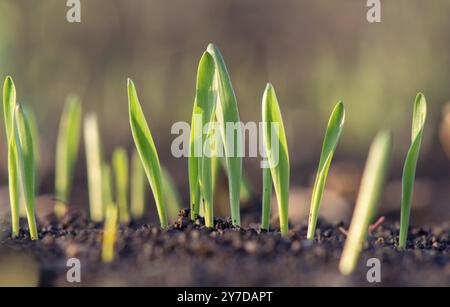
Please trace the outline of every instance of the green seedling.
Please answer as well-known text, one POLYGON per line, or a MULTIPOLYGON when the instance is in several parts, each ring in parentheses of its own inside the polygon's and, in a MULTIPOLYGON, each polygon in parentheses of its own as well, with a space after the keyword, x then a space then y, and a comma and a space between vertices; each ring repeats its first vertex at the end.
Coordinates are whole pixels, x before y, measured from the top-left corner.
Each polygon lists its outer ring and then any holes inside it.
POLYGON ((270 224, 271 201, 272 195, 272 181, 270 168, 266 168, 268 167, 262 169, 263 184, 262 185, 263 189, 262 194, 262 216, 261 229, 265 230, 269 230, 270 224))
POLYGON ((74 168, 78 156, 81 121, 81 105, 78 97, 71 95, 67 97, 60 121, 56 148, 55 181, 55 194, 56 200, 54 210, 56 217, 60 218, 67 212, 67 204, 69 201, 73 179, 74 168))
POLYGON ((216 159, 212 151, 214 150, 214 141, 211 135, 211 128, 205 134, 203 128, 206 125, 215 121, 216 95, 213 85, 215 74, 215 64, 213 58, 208 52, 204 52, 200 60, 197 73, 196 92, 191 126, 190 143, 190 152, 188 164, 189 172, 189 181, 191 204, 191 219, 195 219, 195 216, 199 214, 200 210, 200 200, 205 206, 207 217, 205 217, 205 222, 208 227, 212 227, 213 215, 213 160, 216 159), (206 151, 210 154, 205 155, 206 151))
POLYGON ((354 270, 358 262, 362 248, 367 236, 369 225, 375 215, 379 199, 382 191, 389 165, 392 145, 392 137, 390 131, 381 131, 376 137, 371 145, 361 183, 353 215, 344 248, 339 265, 340 272, 344 275, 350 275, 354 270))
POLYGON ((131 79, 128 79, 128 90, 129 112, 130 124, 134 141, 154 196, 159 217, 161 227, 165 228, 168 224, 163 192, 161 170, 160 164, 156 148, 149 128, 141 107, 134 84, 131 79))
POLYGON ((86 158, 88 177, 89 199, 90 217, 95 222, 101 222, 104 217, 104 210, 102 198, 102 191, 98 188, 102 186, 102 153, 97 118, 95 114, 88 114, 84 120, 84 135, 86 158))
POLYGON ((15 109, 14 126, 14 131, 16 143, 17 153, 19 164, 22 187, 23 190, 26 207, 30 236, 32 240, 37 240, 38 236, 35 215, 35 194, 36 190, 35 185, 35 167, 34 148, 32 136, 33 134, 30 127, 27 116, 20 105, 17 105, 15 109))
POLYGON ((115 200, 118 206, 119 210, 119 221, 122 223, 129 223, 130 219, 128 204, 129 177, 128 156, 126 150, 122 148, 118 148, 113 152, 112 161, 114 171, 115 185, 116 196, 115 200))
POLYGON ((279 212, 280 225, 280 229, 283 236, 287 235, 288 229, 288 216, 289 194, 290 173, 288 149, 283 121, 275 91, 272 85, 268 83, 262 99, 262 118, 263 126, 264 146, 267 156, 267 160, 276 194, 279 212))
POLYGON ((401 215, 400 227, 399 244, 399 249, 405 249, 406 247, 410 216, 416 169, 419 154, 420 150, 424 125, 426 120, 427 106, 426 100, 423 94, 419 93, 416 98, 413 112, 412 131, 412 135, 411 139, 412 143, 410 147, 404 164, 402 182, 402 192, 401 215))
POLYGON ((104 229, 102 247, 102 252, 101 256, 104 263, 110 263, 114 261, 115 253, 115 247, 117 238, 118 226, 118 209, 116 205, 112 202, 106 205, 106 209, 104 229))
POLYGON ((307 234, 307 239, 313 241, 323 193, 332 159, 343 129, 345 118, 345 109, 343 103, 339 102, 335 107, 330 117, 325 135, 319 164, 313 189, 310 207, 309 222, 307 234))
POLYGON ((112 178, 111 169, 110 165, 107 163, 103 163, 101 170, 102 178, 101 190, 103 203, 105 208, 109 205, 113 203, 116 204, 113 200, 112 178))
POLYGON ((170 219, 175 220, 177 216, 179 211, 182 207, 181 203, 181 199, 172 177, 165 167, 162 167, 162 178, 165 200, 166 200, 168 216, 170 219))
POLYGON ((23 106, 24 109, 27 116, 32 133, 35 157, 35 170, 36 177, 35 179, 36 193, 38 193, 39 187, 39 175, 41 159, 40 135, 39 130, 37 123, 36 116, 34 111, 31 107, 23 106))
POLYGON ((130 205, 130 209, 132 218, 138 220, 142 218, 144 213, 145 207, 145 174, 144 169, 141 162, 138 154, 135 149, 132 154, 131 163, 131 186, 130 205))
POLYGON ((236 226, 240 226, 240 195, 242 171, 242 133, 240 124, 240 119, 235 95, 230 78, 229 74, 222 56, 218 48, 212 44, 208 44, 207 52, 213 57, 216 68, 215 79, 214 83, 218 97, 218 101, 216 109, 216 118, 220 126, 220 132, 225 151, 230 201, 230 207, 232 223, 236 226), (231 135, 229 128, 231 125, 235 128, 231 135))
POLYGON ((3 88, 3 106, 5 127, 7 140, 8 156, 8 183, 10 203, 11 212, 12 234, 13 238, 19 236, 19 201, 20 185, 19 187, 20 178, 18 161, 14 129, 14 115, 16 104, 16 91, 14 83, 11 77, 7 76, 5 80, 3 88))

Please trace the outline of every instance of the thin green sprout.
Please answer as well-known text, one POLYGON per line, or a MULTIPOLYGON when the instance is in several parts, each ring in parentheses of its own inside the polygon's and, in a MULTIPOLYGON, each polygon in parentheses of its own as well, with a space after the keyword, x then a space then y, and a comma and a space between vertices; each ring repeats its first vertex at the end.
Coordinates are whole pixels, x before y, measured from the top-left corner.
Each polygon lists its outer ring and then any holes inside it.
POLYGON ((18 237, 20 229, 19 220, 19 204, 20 182, 20 178, 18 161, 14 129, 14 115, 16 104, 16 91, 14 83, 11 77, 7 76, 5 80, 3 88, 3 104, 4 118, 8 150, 8 184, 11 213, 12 237, 18 237))
POLYGON ((344 248, 340 259, 339 268, 340 272, 344 275, 350 275, 355 269, 359 259, 362 248, 367 236, 369 225, 375 214, 383 187, 389 166, 392 144, 392 137, 390 131, 380 131, 374 140, 370 148, 361 183, 357 200, 344 248))
POLYGON ((177 216, 179 211, 182 207, 181 203, 181 199, 172 177, 166 168, 162 166, 162 177, 164 192, 165 199, 166 199, 168 215, 169 219, 175 220, 177 216))
POLYGON ((14 131, 16 142, 22 187, 24 193, 24 197, 26 205, 27 217, 31 240, 37 240, 38 237, 35 214, 35 194, 36 190, 35 185, 35 171, 34 148, 32 136, 33 134, 30 127, 27 116, 20 105, 17 105, 15 109, 14 126, 14 131))
POLYGON ((117 238, 118 226, 118 209, 115 204, 111 202, 106 207, 105 221, 102 246, 102 252, 101 256, 104 263, 110 263, 114 261, 115 255, 115 247, 117 238))
POLYGON ((240 152, 242 143, 242 133, 240 123, 240 119, 235 95, 230 78, 229 74, 222 56, 218 48, 213 44, 209 44, 207 50, 212 56, 214 60, 216 68, 215 81, 215 85, 218 96, 218 101, 216 111, 216 118, 220 126, 220 131, 225 151, 229 190, 231 218, 234 226, 240 226, 240 195, 242 171, 242 153, 240 152), (233 125, 235 129, 232 135, 226 135, 230 133, 229 125, 233 125))
POLYGON ((405 249, 406 247, 412 201, 416 169, 418 159, 420 150, 424 126, 426 120, 427 106, 425 96, 421 93, 419 93, 416 98, 414 105, 412 127, 412 134, 411 139, 412 143, 409 149, 405 162, 403 170, 402 185, 401 221, 400 222, 399 249, 405 249))
POLYGON ((262 214, 261 229, 265 230, 269 230, 270 224, 271 201, 272 197, 272 181, 270 168, 263 168, 262 171, 263 182, 262 187, 263 185, 262 200, 262 214))
POLYGON ((73 95, 69 95, 66 100, 60 121, 59 126, 56 149, 55 166, 55 192, 56 200, 54 210, 56 217, 60 218, 67 212, 67 203, 69 202, 73 179, 74 168, 78 156, 81 122, 81 105, 78 97, 73 95))
POLYGON ((145 207, 145 172, 141 162, 138 154, 135 149, 132 154, 131 163, 131 184, 130 207, 131 215, 133 219, 138 220, 142 218, 144 213, 145 207))
POLYGON ((126 150, 122 148, 118 148, 113 152, 112 161, 114 171, 115 185, 116 196, 115 201, 117 203, 119 210, 119 219, 120 223, 129 223, 130 219, 128 204, 129 177, 128 156, 126 150))
POLYGON ((342 102, 338 102, 333 111, 330 117, 325 135, 321 154, 311 200, 307 238, 309 240, 313 240, 316 228, 322 197, 332 159, 343 129, 345 118, 345 109, 342 102))
POLYGON ((131 79, 128 79, 128 88, 129 114, 130 124, 134 141, 154 196, 156 204, 161 227, 163 228, 167 227, 168 223, 164 199, 162 183, 160 162, 158 156, 151 133, 144 115, 137 95, 136 89, 131 79))
POLYGON ((104 210, 102 196, 102 191, 98 187, 102 187, 102 177, 101 173, 102 167, 102 153, 97 119, 96 115, 91 113, 86 116, 84 120, 84 135, 87 169, 88 174, 89 206, 91 219, 95 222, 101 222, 104 217, 104 210))
POLYGON ((267 159, 270 169, 274 187, 276 194, 279 212, 280 225, 280 229, 283 236, 287 235, 288 229, 288 217, 289 195, 290 172, 288 148, 285 133, 283 121, 275 91, 272 85, 269 82, 265 90, 262 101, 262 118, 264 134, 264 147, 267 155, 267 159), (271 147, 276 145, 276 149, 271 147), (274 135, 275 140, 271 139, 274 135))

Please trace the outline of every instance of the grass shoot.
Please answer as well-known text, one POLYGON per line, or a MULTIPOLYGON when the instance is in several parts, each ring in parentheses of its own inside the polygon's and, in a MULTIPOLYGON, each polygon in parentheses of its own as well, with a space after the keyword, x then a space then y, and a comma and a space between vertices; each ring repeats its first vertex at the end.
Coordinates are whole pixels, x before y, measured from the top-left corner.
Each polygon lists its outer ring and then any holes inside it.
POLYGON ((142 218, 144 213, 145 207, 145 173, 141 162, 138 154, 136 150, 132 151, 131 164, 131 185, 130 206, 131 218, 138 220, 142 218))
POLYGON ((129 114, 130 124, 134 141, 154 196, 159 217, 161 227, 165 228, 168 224, 167 216, 163 193, 161 169, 157 151, 149 128, 141 107, 134 84, 131 79, 128 79, 128 88, 129 114))
POLYGON ((237 124, 240 120, 235 93, 234 92, 229 74, 222 56, 218 48, 214 44, 209 44, 207 50, 214 60, 216 68, 215 79, 214 83, 217 91, 218 99, 216 110, 216 118, 220 125, 220 131, 225 151, 225 155, 226 161, 229 190, 231 219, 234 226, 240 226, 240 195, 242 171, 242 156, 238 151, 242 143, 242 133, 240 125, 237 125, 234 135, 231 137, 227 136, 226 131, 227 123, 237 124))
POLYGON ((267 157, 268 166, 270 167, 271 175, 276 194, 279 212, 280 225, 280 229, 283 236, 287 235, 288 229, 288 216, 289 194, 290 173, 288 149, 283 121, 275 91, 272 85, 268 83, 262 99, 262 117, 264 136, 264 146, 267 157))
POLYGON ((426 120, 427 106, 425 96, 421 93, 419 93, 416 98, 414 105, 412 127, 412 134, 411 139, 412 143, 410 147, 404 164, 402 182, 402 192, 401 215, 400 227, 399 244, 399 249, 405 249, 406 247, 408 232, 410 216, 416 169, 421 144, 424 125, 426 120))
POLYGON ((32 136, 33 135, 26 115, 23 109, 20 105, 17 105, 15 109, 14 126, 14 131, 18 156, 22 188, 26 205, 27 217, 29 228, 30 236, 32 240, 37 240, 38 236, 35 215, 35 194, 36 190, 35 185, 35 167, 34 148, 32 136))
POLYGON ((191 204, 191 217, 193 220, 200 211, 200 201, 202 201, 205 207, 205 222, 208 227, 212 227, 213 217, 213 177, 212 160, 215 159, 212 154, 205 155, 205 150, 211 153, 214 148, 213 138, 210 135, 210 131, 204 134, 203 126, 215 121, 216 95, 213 85, 215 74, 215 64, 213 58, 208 52, 204 52, 201 58, 198 66, 196 88, 190 138, 190 152, 188 164, 189 172, 189 180, 191 204))
POLYGON ((333 111, 330 117, 325 135, 319 164, 313 189, 310 207, 309 221, 307 235, 307 240, 313 240, 315 232, 323 193, 332 159, 343 129, 345 118, 345 109, 342 102, 338 102, 333 111))
POLYGON ((120 223, 129 223, 130 219, 128 204, 129 177, 128 156, 126 150, 122 148, 118 148, 114 150, 112 158, 112 163, 114 171, 115 185, 115 190, 116 194, 115 202, 117 203, 119 211, 119 219, 120 223))
POLYGON ((8 154, 8 183, 10 203, 11 213, 12 236, 16 238, 19 234, 19 197, 20 189, 19 184, 20 178, 18 161, 17 152, 14 129, 14 115, 16 104, 16 91, 14 83, 11 77, 7 76, 5 80, 3 88, 3 104, 4 118, 7 142, 8 154))
POLYGON ((117 238, 118 226, 118 208, 113 202, 109 202, 106 206, 105 220, 104 227, 102 247, 101 256, 103 263, 110 263, 114 261, 115 255, 115 247, 117 238))
POLYGON ((270 168, 265 167, 267 168, 262 168, 262 175, 263 179, 262 190, 262 214, 261 229, 265 230, 269 230, 270 224, 271 201, 272 197, 272 181, 270 168))
POLYGON ((89 201, 90 217, 95 222, 101 222, 104 217, 104 210, 101 189, 98 188, 102 186, 102 151, 100 141, 100 137, 96 115, 91 113, 86 116, 84 120, 84 137, 85 145, 88 180, 89 201))
POLYGON ((369 225, 375 214, 389 165, 392 145, 392 137, 390 131, 380 131, 374 140, 370 148, 367 160, 362 178, 358 196, 344 248, 340 259, 339 268, 340 272, 344 275, 350 275, 354 270, 358 262, 362 248, 367 236, 369 225))
POLYGON ((167 213, 170 220, 175 220, 177 216, 179 211, 182 207, 181 202, 181 198, 176 187, 174 180, 166 168, 162 166, 161 171, 162 169, 162 178, 164 193, 165 198, 167 206, 167 213))
POLYGON ((56 217, 61 218, 67 210, 67 204, 69 201, 73 178, 74 167, 78 156, 81 121, 81 105, 78 97, 71 95, 67 97, 60 120, 56 147, 55 170, 55 194, 56 200, 54 210, 56 217))

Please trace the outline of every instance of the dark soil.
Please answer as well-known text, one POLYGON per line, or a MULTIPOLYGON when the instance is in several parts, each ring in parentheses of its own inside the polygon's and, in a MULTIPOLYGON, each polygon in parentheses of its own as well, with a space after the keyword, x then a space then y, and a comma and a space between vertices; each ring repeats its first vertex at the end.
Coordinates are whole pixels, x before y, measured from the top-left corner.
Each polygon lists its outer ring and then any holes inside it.
POLYGON ((46 286, 86 285, 181 286, 302 286, 306 285, 341 286, 354 285, 413 286, 450 286, 450 224, 432 228, 414 228, 410 230, 408 250, 399 252, 395 246, 398 239, 398 226, 386 221, 370 235, 357 270, 348 278, 338 273, 338 263, 346 237, 344 228, 348 225, 330 225, 320 221, 315 242, 306 241, 306 225, 292 227, 287 237, 283 239, 277 231, 266 232, 251 228, 239 229, 232 227, 230 220, 216 219, 214 229, 205 228, 201 219, 191 222, 188 217, 190 210, 182 210, 177 221, 165 230, 145 224, 136 223, 120 227, 116 249, 118 254, 117 260, 111 264, 104 264, 100 261, 102 226, 89 222, 86 216, 77 212, 68 213, 58 224, 52 216, 40 224, 40 241, 30 242, 25 225, 19 239, 11 239, 4 231, 0 243, 0 264, 5 255, 27 254, 38 263, 39 284, 46 286), (66 260, 72 257, 80 258, 82 283, 72 285, 66 281, 66 260), (382 283, 371 284, 366 281, 366 259, 376 257, 381 261, 382 283))

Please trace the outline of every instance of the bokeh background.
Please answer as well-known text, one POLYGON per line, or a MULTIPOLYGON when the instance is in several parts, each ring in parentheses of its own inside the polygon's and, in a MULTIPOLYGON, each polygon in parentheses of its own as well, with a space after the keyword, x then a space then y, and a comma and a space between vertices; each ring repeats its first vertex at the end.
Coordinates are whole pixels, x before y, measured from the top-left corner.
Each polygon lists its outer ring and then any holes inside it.
MULTIPOLYGON (((82 99, 84 113, 97 112, 107 160, 115 146, 133 147, 127 113, 126 78, 131 77, 135 82, 162 161, 173 175, 183 199, 187 201, 187 159, 174 159, 170 152, 170 144, 174 137, 169 131, 175 121, 190 122, 198 60, 209 42, 219 45, 229 69, 238 101, 242 121, 260 121, 261 98, 266 82, 271 81, 277 90, 286 126, 291 162, 292 197, 291 209, 308 209, 311 183, 319 158, 324 131, 331 110, 338 100, 343 100, 347 110, 345 129, 335 157, 328 187, 331 192, 330 207, 342 200, 348 213, 353 203, 370 141, 381 127, 391 127, 395 140, 392 170, 383 203, 388 213, 400 206, 400 179, 403 161, 410 143, 412 105, 417 92, 422 91, 428 99, 428 118, 419 166, 414 209, 417 223, 449 220, 450 162, 446 156, 440 132, 444 136, 443 109, 450 96, 450 1, 429 2, 418 0, 382 1, 382 23, 371 24, 366 21, 366 1, 299 0, 285 1, 251 0, 245 1, 171 0, 82 0, 81 23, 70 24, 66 20, 66 0, 0 0, 0 77, 13 76, 18 92, 18 101, 26 103, 35 110, 42 140, 41 193, 52 193, 55 143, 59 119, 65 98, 70 93, 77 93, 82 99)), ((256 192, 260 189, 260 172, 257 159, 246 159, 244 166, 256 192)), ((7 185, 5 141, 0 143, 0 179, 2 185, 7 185)), ((77 168, 77 184, 81 190, 85 187, 84 152, 82 147, 77 168)), ((0 129, 0 138, 4 140, 4 129, 0 129)))

